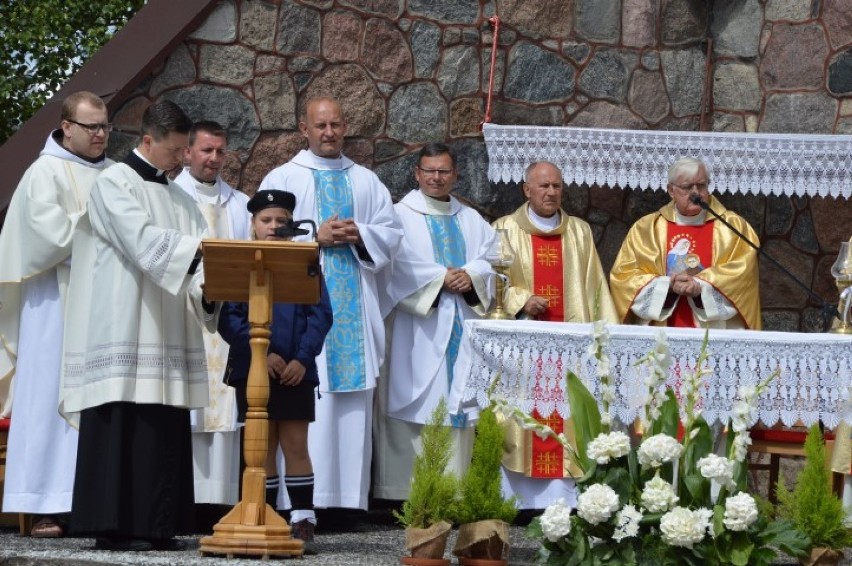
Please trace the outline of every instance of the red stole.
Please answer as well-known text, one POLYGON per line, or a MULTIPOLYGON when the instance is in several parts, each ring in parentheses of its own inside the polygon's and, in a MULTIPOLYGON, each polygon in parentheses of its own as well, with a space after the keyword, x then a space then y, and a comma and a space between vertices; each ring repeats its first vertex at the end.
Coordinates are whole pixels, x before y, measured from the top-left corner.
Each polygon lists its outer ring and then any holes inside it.
MULTIPOLYGON (((532 274, 533 287, 532 294, 548 299, 548 306, 544 313, 537 316, 537 320, 548 321, 564 321, 564 304, 563 300, 564 278, 561 235, 552 235, 548 236, 532 235, 531 239, 533 263, 532 274)), ((550 437, 543 439, 531 432, 525 431, 531 444, 530 463, 529 461, 530 477, 543 478, 564 478, 563 462, 564 456, 562 446, 555 439, 550 437)), ((564 430, 564 421, 556 411, 546 417, 534 410, 531 416, 540 422, 550 426, 557 435, 564 430)))
MULTIPOLYGON (((694 274, 712 266, 713 222, 710 221, 698 226, 690 225, 678 225, 672 222, 668 222, 667 241, 666 275, 671 276, 683 272, 694 274)), ((696 327, 692 310, 686 298, 680 297, 673 313, 668 320, 668 327, 696 327)))
POLYGON ((532 270, 533 289, 530 290, 534 295, 543 297, 548 300, 548 306, 544 313, 538 316, 536 320, 549 321, 564 321, 564 305, 563 301, 564 281, 562 250, 562 235, 541 236, 532 234, 531 239, 533 263, 532 270))

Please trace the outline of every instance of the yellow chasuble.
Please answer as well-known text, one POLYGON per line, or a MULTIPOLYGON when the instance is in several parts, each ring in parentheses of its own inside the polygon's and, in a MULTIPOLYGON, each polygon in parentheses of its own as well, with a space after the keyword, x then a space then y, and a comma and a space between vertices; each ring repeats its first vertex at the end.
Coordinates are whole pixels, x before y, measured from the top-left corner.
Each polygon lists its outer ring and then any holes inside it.
MULTIPOLYGON (((561 223, 554 229, 545 232, 533 224, 528 215, 528 204, 524 204, 512 214, 496 220, 492 226, 496 229, 506 229, 515 257, 510 272, 510 285, 507 290, 505 306, 508 313, 517 316, 529 298, 534 295, 547 297, 552 305, 561 303, 565 322, 589 322, 601 319, 614 323, 618 320, 591 232, 587 223, 560 210, 561 223), (562 289, 553 289, 549 283, 535 282, 536 265, 539 261, 546 271, 561 263, 562 275, 562 289), (532 241, 533 236, 559 236, 562 244, 555 250, 545 250, 545 246, 539 246, 537 254, 532 241)), ((581 472, 572 463, 568 454, 550 443, 538 441, 532 432, 524 430, 512 420, 507 427, 503 464, 508 470, 536 478, 557 478, 577 476, 581 472)), ((574 441, 573 423, 570 419, 564 422, 555 411, 552 415, 534 415, 539 421, 547 424, 557 432, 564 431, 570 442, 574 441)))
MULTIPOLYGON (((631 310, 634 300, 639 292, 655 278, 666 275, 666 267, 668 222, 675 222, 675 211, 673 203, 669 203, 656 212, 640 218, 630 229, 610 273, 611 292, 620 320, 626 324, 636 324, 638 320, 631 310)), ((747 329, 761 330, 761 312, 759 298, 758 260, 756 251, 721 222, 716 220, 713 227, 712 266, 698 273, 696 277, 710 284, 730 301, 741 317, 747 329)), ((753 242, 760 245, 755 232, 746 220, 726 208, 711 195, 709 204, 713 210, 753 242)), ((651 323, 666 326, 666 321, 658 322, 651 323)))

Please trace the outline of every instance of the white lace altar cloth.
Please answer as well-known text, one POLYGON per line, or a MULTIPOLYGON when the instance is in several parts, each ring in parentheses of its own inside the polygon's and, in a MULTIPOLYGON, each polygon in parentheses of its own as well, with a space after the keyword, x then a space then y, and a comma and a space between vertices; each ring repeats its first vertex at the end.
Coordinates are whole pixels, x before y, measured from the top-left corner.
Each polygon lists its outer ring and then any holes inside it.
MULTIPOLYGON (((707 367, 713 372, 704 378, 702 394, 702 413, 708 423, 727 423, 740 385, 755 385, 780 367, 780 374, 760 397, 755 417, 768 427, 780 423, 790 427, 799 421, 808 426, 821 420, 831 430, 843 419, 852 424, 852 407, 849 402, 852 385, 852 337, 826 333, 793 333, 739 330, 710 330, 707 367)), ((488 405, 487 392, 496 379, 494 394, 530 414, 534 408, 541 414, 550 415, 555 409, 563 418, 571 415, 565 392, 565 374, 570 369, 582 379, 597 400, 601 398, 595 358, 587 351, 592 342, 592 324, 477 320, 466 322, 464 336, 454 372, 455 376, 449 401, 450 411, 475 411, 488 405)), ((647 397, 647 388, 644 383, 648 368, 635 363, 654 347, 657 333, 663 330, 667 337, 672 358, 672 370, 667 386, 678 386, 678 370, 687 371, 696 365, 705 330, 617 325, 609 325, 610 341, 607 349, 615 382, 615 399, 610 406, 613 417, 624 423, 631 423, 639 415, 647 397)))
POLYGON ((536 160, 548 160, 559 166, 567 183, 590 184, 648 189, 665 189, 668 168, 679 156, 694 156, 702 158, 710 169, 712 181, 711 189, 717 192, 786 195, 852 197, 852 135, 768 134, 683 131, 624 130, 589 128, 497 125, 485 123, 483 129, 489 159, 488 176, 491 181, 522 181, 525 168, 536 160))

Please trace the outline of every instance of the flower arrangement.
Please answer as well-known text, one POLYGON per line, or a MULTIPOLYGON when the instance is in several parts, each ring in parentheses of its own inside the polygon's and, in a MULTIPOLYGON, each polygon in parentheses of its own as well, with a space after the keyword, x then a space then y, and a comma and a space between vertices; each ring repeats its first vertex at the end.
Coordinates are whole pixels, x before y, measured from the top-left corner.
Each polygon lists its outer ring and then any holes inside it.
POLYGON ((559 499, 528 527, 528 534, 542 540, 537 562, 552 566, 578 566, 664 564, 757 566, 770 564, 779 549, 792 556, 804 556, 810 541, 787 518, 771 522, 759 512, 755 499, 746 492, 746 452, 750 442, 748 430, 755 401, 778 372, 753 387, 743 387, 733 410, 725 456, 715 455, 712 431, 701 415, 702 378, 707 374, 707 334, 695 368, 682 368, 681 404, 671 389, 664 388, 672 360, 664 333, 659 333, 654 349, 639 362, 647 368, 647 398, 641 417, 644 432, 636 449, 625 431, 615 430, 609 407, 615 392, 607 354, 608 332, 603 322, 595 323, 590 353, 597 361, 597 375, 601 390, 600 406, 576 374, 568 372, 566 387, 575 430, 576 446, 515 407, 499 400, 493 402, 497 409, 538 434, 557 438, 584 474, 576 480, 579 493, 575 510, 559 499))

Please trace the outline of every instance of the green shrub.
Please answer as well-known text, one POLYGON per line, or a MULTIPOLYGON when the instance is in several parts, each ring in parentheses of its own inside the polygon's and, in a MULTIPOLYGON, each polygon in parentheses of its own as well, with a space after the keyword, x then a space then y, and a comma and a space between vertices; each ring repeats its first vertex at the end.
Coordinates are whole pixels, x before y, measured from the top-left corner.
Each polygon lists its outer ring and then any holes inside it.
POLYGON ((819 426, 815 425, 808 432, 805 444, 806 463, 792 492, 786 488, 780 479, 777 484, 778 510, 779 516, 791 519, 798 530, 808 535, 812 542, 812 547, 826 547, 837 549, 849 546, 852 542, 852 538, 844 524, 846 513, 839 498, 834 495, 829 484, 830 471, 825 464, 826 452, 819 426))
POLYGON ((426 528, 443 520, 452 521, 457 513, 459 481, 455 475, 446 471, 453 445, 451 427, 445 426, 445 421, 448 413, 446 401, 442 398, 430 417, 430 421, 421 430, 421 450, 414 460, 409 497, 403 504, 401 512, 393 511, 395 518, 404 526, 414 528, 426 528))
POLYGON ((511 523, 517 514, 516 501, 515 496, 506 501, 501 494, 501 465, 505 432, 504 426, 498 422, 495 413, 489 408, 481 412, 476 427, 476 435, 472 451, 472 458, 470 466, 462 478, 460 490, 461 496, 457 517, 458 523, 469 523, 483 520, 496 519, 511 523))

